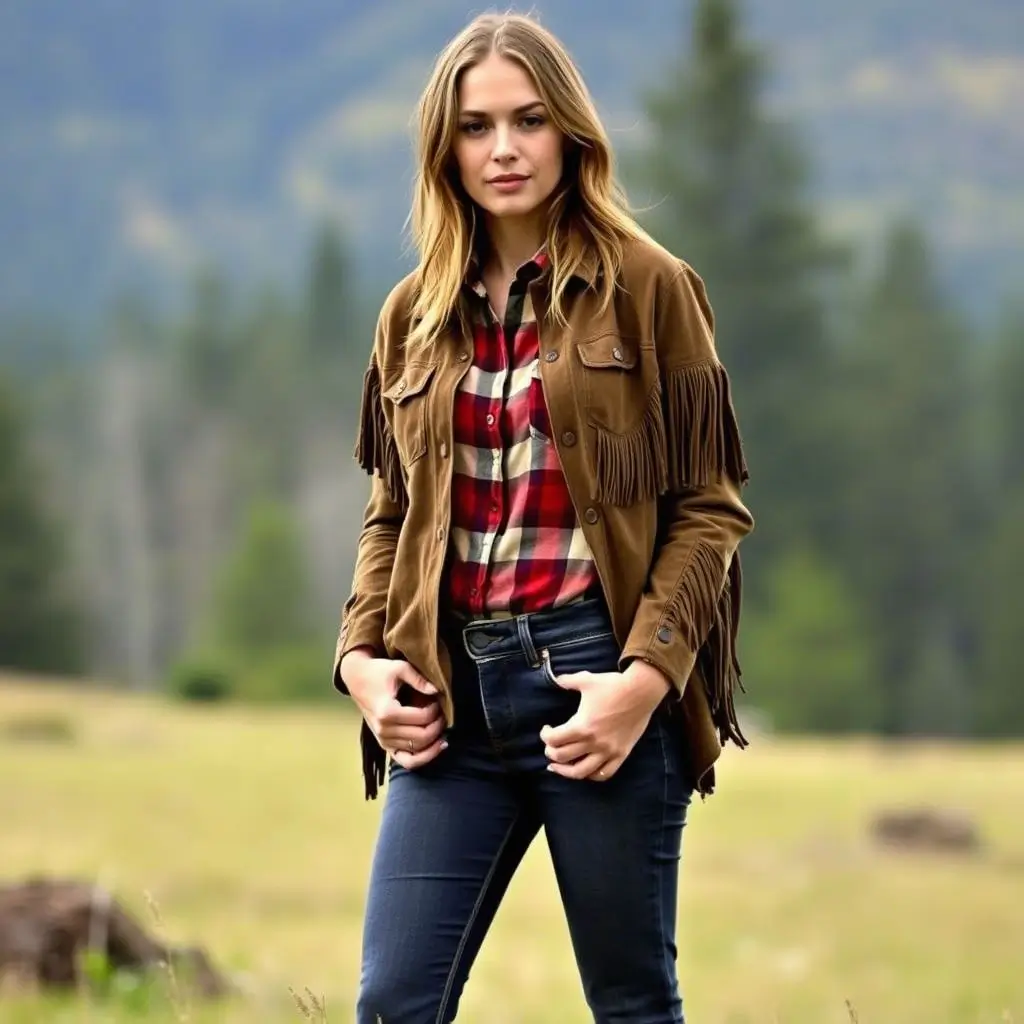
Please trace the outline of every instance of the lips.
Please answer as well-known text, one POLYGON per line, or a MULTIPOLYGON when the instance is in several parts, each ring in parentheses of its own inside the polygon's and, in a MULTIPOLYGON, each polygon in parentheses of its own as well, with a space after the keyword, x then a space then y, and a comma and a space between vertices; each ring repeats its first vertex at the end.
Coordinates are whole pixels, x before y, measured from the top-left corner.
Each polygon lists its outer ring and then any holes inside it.
POLYGON ((490 184, 511 183, 519 182, 527 180, 528 176, 524 175, 503 175, 490 179, 490 184))

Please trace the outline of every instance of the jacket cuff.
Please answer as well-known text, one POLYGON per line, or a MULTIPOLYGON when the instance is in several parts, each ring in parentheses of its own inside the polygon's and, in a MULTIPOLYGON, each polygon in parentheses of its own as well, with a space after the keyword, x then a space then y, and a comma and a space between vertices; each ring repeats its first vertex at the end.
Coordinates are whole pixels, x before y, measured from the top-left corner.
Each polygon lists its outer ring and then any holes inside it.
POLYGON ((375 629, 369 624, 353 629, 347 624, 342 626, 337 639, 333 664, 332 681, 334 687, 339 693, 348 696, 350 692, 341 677, 340 664, 345 654, 358 647, 371 647, 375 655, 379 657, 384 656, 385 650, 383 640, 379 630, 375 629))
POLYGON ((657 609, 650 605, 640 609, 619 659, 619 670, 624 671, 631 660, 638 659, 648 662, 663 673, 671 682, 677 698, 681 698, 696 663, 696 652, 691 649, 681 631, 667 623, 657 609))

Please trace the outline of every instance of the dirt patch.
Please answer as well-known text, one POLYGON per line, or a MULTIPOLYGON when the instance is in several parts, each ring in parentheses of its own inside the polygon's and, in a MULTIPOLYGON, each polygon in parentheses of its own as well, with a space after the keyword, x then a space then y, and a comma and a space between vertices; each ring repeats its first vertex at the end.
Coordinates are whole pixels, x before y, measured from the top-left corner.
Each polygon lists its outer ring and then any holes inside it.
POLYGON ((875 841, 888 847, 918 851, 926 851, 964 855, 977 855, 983 852, 984 845, 977 824, 963 811, 941 808, 920 807, 889 810, 876 815, 871 824, 871 834, 875 841))

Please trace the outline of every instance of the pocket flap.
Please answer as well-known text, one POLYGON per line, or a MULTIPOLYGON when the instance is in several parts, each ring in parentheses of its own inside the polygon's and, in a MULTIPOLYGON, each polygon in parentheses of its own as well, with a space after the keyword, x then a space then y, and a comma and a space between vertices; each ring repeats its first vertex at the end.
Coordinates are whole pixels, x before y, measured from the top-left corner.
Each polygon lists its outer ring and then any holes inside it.
POLYGON ((408 365, 401 376, 382 392, 383 397, 399 405, 408 399, 421 393, 428 385, 436 369, 436 363, 427 365, 408 365))
POLYGON ((607 334, 588 341, 576 343, 581 360, 585 366, 596 369, 609 368, 629 370, 635 367, 637 362, 637 347, 635 341, 613 334, 607 334))

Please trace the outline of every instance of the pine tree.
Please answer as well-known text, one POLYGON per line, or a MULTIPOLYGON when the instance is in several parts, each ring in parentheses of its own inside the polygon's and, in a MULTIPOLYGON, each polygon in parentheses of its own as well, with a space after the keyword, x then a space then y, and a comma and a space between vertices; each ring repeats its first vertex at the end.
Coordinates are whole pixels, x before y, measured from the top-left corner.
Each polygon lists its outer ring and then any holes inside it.
POLYGON ((999 326, 986 391, 991 397, 987 407, 990 430, 986 437, 990 458, 991 477, 986 496, 987 528, 979 532, 975 587, 979 642, 977 730, 984 735, 1024 735, 1024 649, 1020 642, 1020 585, 1024 575, 1024 363, 1024 307, 1018 301, 1016 308, 1008 309, 999 326))
POLYGON ((12 384, 0 377, 0 666, 45 672, 74 672, 82 668, 80 623, 65 589, 63 554, 57 532, 42 507, 38 477, 28 452, 24 423, 25 415, 12 384))
MULTIPOLYGON (((642 192, 655 235, 703 276, 715 314, 717 344, 732 377, 751 470, 750 500, 759 524, 747 554, 751 566, 761 565, 787 544, 821 541, 829 532, 832 493, 842 464, 830 418, 828 388, 832 378, 825 296, 844 254, 822 238, 809 197, 809 167, 789 127, 766 114, 761 96, 767 71, 763 53, 742 37, 737 0, 698 0, 694 14, 691 52, 662 74, 665 84, 647 97, 646 107, 653 134, 651 145, 628 163, 631 192, 642 192)), ((755 587, 761 572, 748 575, 755 587)))
POLYGON ((348 264, 340 232, 332 223, 325 223, 320 227, 314 243, 308 285, 307 305, 309 346, 312 353, 336 361, 345 346, 346 337, 350 330, 353 312, 349 284, 348 264))
POLYGON ((864 298, 854 345, 848 356, 844 413, 854 450, 854 468, 845 482, 840 506, 850 575, 858 587, 880 650, 881 683, 886 700, 883 725, 887 733, 968 731, 970 720, 968 684, 971 672, 970 577, 972 560, 976 559, 978 487, 972 449, 974 389, 969 353, 969 334, 940 285, 926 239, 914 223, 895 223, 886 237, 882 262, 864 298))

